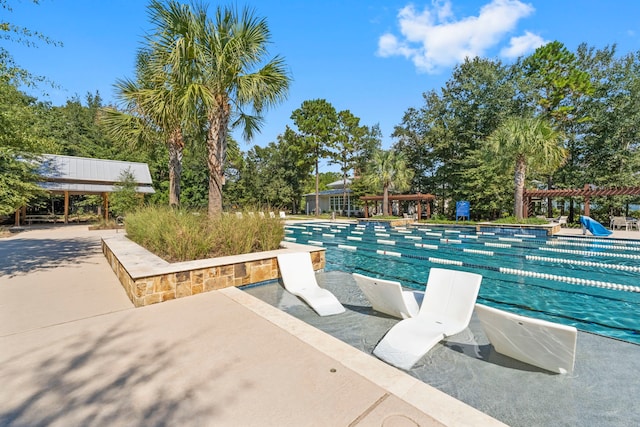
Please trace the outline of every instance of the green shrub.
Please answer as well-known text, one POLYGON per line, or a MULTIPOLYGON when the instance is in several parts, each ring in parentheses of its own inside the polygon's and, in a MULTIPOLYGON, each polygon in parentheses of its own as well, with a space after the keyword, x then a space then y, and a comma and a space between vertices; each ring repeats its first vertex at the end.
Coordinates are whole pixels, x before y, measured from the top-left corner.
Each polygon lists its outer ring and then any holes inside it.
POLYGON ((515 216, 509 216, 493 221, 493 223, 500 224, 522 224, 539 225, 548 224, 548 221, 546 219, 538 218, 534 217, 524 218, 520 221, 517 220, 515 216))
POLYGON ((284 236, 284 226, 280 219, 252 217, 246 214, 240 219, 234 214, 229 215, 223 214, 211 218, 204 212, 183 210, 166 207, 147 207, 127 215, 125 227, 129 238, 169 262, 183 261, 233 255, 277 249, 284 236))

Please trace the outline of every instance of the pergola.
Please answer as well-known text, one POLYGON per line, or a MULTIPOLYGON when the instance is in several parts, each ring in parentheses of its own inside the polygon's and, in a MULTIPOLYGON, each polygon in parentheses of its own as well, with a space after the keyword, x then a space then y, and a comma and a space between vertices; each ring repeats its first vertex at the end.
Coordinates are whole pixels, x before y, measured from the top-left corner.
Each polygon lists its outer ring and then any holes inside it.
POLYGON ((523 217, 528 217, 528 207, 534 197, 548 198, 561 197, 584 197, 584 214, 589 217, 590 211, 590 201, 591 197, 604 196, 627 195, 640 195, 640 187, 599 188, 586 184, 583 189, 564 189, 542 190, 525 190, 523 196, 524 201, 523 212, 523 217))
MULTIPOLYGON (((436 199, 434 198, 436 197, 430 194, 426 194, 416 193, 418 194, 398 195, 389 195, 388 198, 389 201, 415 201, 417 204, 417 211, 418 219, 421 218, 421 206, 422 202, 426 202, 426 213, 428 218, 431 215, 430 208, 428 201, 436 199)), ((384 196, 361 196, 360 199, 365 202, 365 218, 368 218, 368 202, 371 201, 379 202, 384 200, 384 196)))
MULTIPOLYGON (((42 180, 38 185, 45 190, 53 194, 64 194, 64 222, 68 223, 69 195, 101 195, 103 200, 104 219, 108 220, 109 193, 117 192, 117 186, 122 177, 122 173, 128 171, 132 174, 135 180, 137 193, 146 194, 151 194, 155 192, 151 185, 152 181, 147 163, 132 162, 46 154, 41 156, 40 166, 38 171, 42 180)), ((20 209, 16 213, 16 224, 20 224, 20 209)), ((23 216, 26 212, 26 206, 22 208, 23 216)))

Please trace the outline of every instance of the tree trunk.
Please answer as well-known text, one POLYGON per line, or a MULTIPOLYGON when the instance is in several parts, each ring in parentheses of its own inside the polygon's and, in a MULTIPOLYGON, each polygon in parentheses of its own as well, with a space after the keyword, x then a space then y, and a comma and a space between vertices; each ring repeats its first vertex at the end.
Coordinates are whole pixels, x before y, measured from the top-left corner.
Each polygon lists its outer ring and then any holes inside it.
POLYGON ((384 216, 388 216, 389 215, 388 206, 388 197, 389 199, 388 190, 388 185, 385 185, 383 188, 383 214, 384 216))
MULTIPOLYGON (((342 209, 344 210, 347 205, 347 199, 346 184, 347 176, 346 172, 343 171, 343 202, 342 209)), ((350 216, 350 214, 347 215, 350 216)))
POLYGON ((315 170, 315 179, 316 177, 315 184, 315 216, 319 218, 319 163, 319 155, 317 151, 316 155, 315 170))
POLYGON ((168 145, 169 157, 169 202, 170 206, 175 207, 179 206, 180 202, 180 191, 183 151, 184 146, 181 131, 177 130, 172 135, 168 145))
POLYGON ((227 144, 226 140, 230 106, 226 103, 218 103, 219 107, 209 115, 209 120, 210 126, 207 135, 207 161, 209 172, 208 207, 208 212, 209 216, 213 216, 222 212, 222 187, 224 184, 224 164, 227 144))
POLYGON ((516 160, 516 165, 514 177, 515 191, 514 211, 514 215, 518 221, 522 221, 523 217, 523 195, 525 179, 526 169, 526 164, 524 158, 520 158, 516 160))

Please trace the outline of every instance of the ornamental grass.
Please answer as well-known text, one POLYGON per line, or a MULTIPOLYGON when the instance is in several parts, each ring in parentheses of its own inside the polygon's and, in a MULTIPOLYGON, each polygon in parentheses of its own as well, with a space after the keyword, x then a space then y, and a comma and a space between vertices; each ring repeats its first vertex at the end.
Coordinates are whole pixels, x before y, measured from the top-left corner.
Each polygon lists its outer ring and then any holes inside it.
POLYGON ((127 215, 125 226, 128 238, 169 262, 176 262, 234 255, 278 249, 284 236, 284 224, 280 218, 262 218, 245 214, 240 219, 234 214, 225 214, 209 217, 206 212, 150 206, 138 210, 127 215))

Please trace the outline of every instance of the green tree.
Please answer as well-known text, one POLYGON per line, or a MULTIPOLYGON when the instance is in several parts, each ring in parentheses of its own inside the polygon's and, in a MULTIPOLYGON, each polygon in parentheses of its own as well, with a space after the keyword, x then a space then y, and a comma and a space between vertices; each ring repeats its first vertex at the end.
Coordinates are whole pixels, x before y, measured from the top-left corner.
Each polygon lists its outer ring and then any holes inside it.
POLYGON ((338 112, 338 119, 334 144, 334 150, 331 155, 331 163, 339 165, 342 174, 343 186, 343 206, 347 207, 347 179, 349 172, 355 168, 359 155, 359 151, 365 140, 368 131, 368 127, 360 125, 360 119, 354 115, 348 110, 338 112))
POLYGON ((505 167, 509 165, 514 166, 514 184, 515 188, 514 203, 514 214, 518 220, 523 220, 523 193, 528 169, 543 173, 551 173, 566 161, 566 151, 562 146, 562 135, 553 129, 546 119, 535 118, 512 117, 501 124, 487 139, 487 151, 490 156, 495 156, 505 167))
POLYGON ((260 127, 263 111, 285 99, 290 81, 283 58, 277 56, 269 59, 267 47, 270 41, 270 33, 265 19, 257 18, 252 10, 246 8, 239 12, 235 8, 217 7, 213 20, 207 17, 206 8, 200 4, 182 5, 173 0, 164 3, 153 0, 149 7, 151 22, 156 26, 151 38, 154 43, 153 54, 150 62, 157 68, 168 71, 173 88, 181 94, 184 105, 192 106, 192 119, 206 116, 206 140, 209 175, 209 214, 216 214, 222 210, 222 191, 227 145, 227 135, 230 128, 241 126, 245 138, 250 140, 260 127))
POLYGON ((149 59, 152 55, 153 42, 149 41, 150 46, 140 50, 137 57, 136 80, 120 79, 115 83, 116 95, 124 108, 124 112, 111 108, 103 110, 102 122, 109 133, 118 141, 127 145, 146 146, 159 142, 166 145, 168 152, 169 190, 169 205, 180 206, 180 184, 182 172, 183 149, 185 145, 183 128, 190 114, 189 106, 184 106, 179 86, 169 80, 170 76, 164 69, 150 66, 149 59))
MULTIPOLYGON (((301 142, 305 145, 305 150, 313 160, 315 164, 315 178, 316 182, 315 189, 316 197, 315 206, 319 207, 319 164, 320 160, 331 156, 331 149, 333 145, 335 136, 338 117, 335 108, 326 99, 305 100, 301 106, 292 113, 291 118, 294 122, 302 138, 301 142)), ((316 217, 320 214, 319 209, 316 208, 316 217)))
POLYGON ((414 171, 407 168, 406 160, 402 154, 391 150, 386 151, 380 150, 375 152, 369 169, 364 179, 369 185, 375 188, 382 188, 383 192, 383 215, 389 215, 389 202, 388 200, 390 191, 397 191, 402 192, 409 188, 414 171))
POLYGON ((142 200, 136 192, 136 179, 130 168, 121 172, 119 179, 115 186, 115 191, 111 194, 110 207, 111 212, 116 216, 125 216, 141 206, 142 200))

